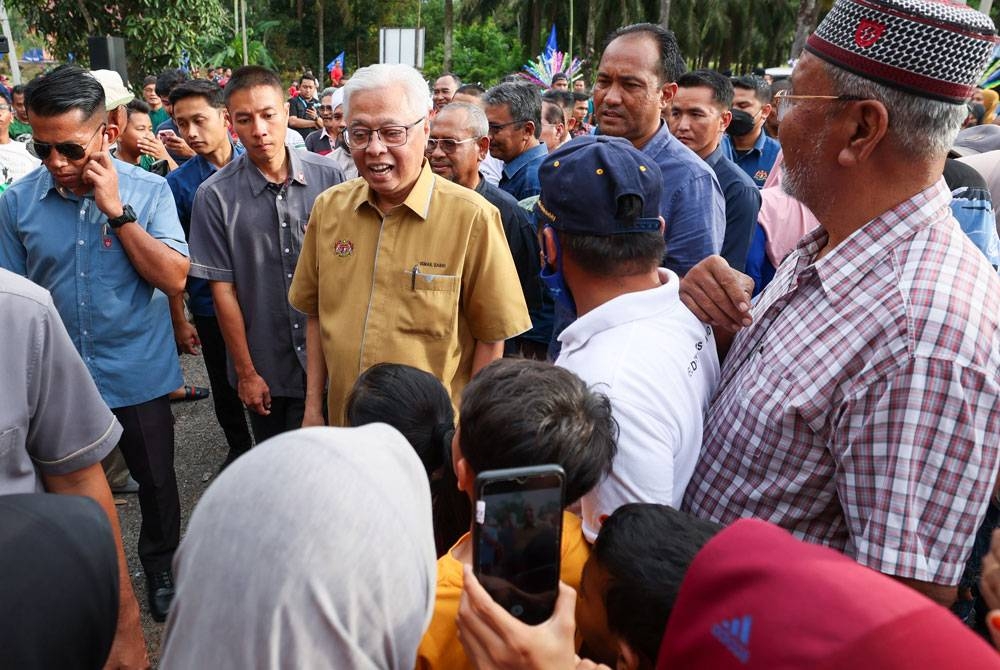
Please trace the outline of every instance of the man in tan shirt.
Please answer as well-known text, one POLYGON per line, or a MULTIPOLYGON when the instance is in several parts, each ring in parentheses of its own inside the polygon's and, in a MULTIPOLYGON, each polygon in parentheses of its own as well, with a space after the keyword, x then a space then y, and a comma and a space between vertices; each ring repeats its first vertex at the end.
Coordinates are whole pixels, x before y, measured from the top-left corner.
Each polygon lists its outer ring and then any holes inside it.
POLYGON ((289 295, 292 306, 308 315, 306 349, 324 354, 308 356, 306 412, 303 425, 322 425, 322 396, 329 371, 328 404, 330 424, 342 425, 346 396, 357 376, 373 364, 386 361, 404 363, 429 371, 443 381, 455 403, 465 385, 476 370, 502 355, 503 341, 529 329, 531 324, 497 209, 476 193, 435 175, 423 157, 429 133, 430 100, 425 82, 412 67, 400 65, 375 65, 357 70, 346 87, 344 106, 348 125, 347 136, 361 179, 326 190, 315 202, 289 295))

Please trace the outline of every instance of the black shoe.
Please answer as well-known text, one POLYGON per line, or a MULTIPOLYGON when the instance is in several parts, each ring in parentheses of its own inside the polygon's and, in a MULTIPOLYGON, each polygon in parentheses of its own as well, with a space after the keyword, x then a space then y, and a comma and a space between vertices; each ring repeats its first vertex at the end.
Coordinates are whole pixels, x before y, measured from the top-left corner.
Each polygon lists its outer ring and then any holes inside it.
POLYGON ((168 571, 147 574, 147 592, 151 616, 157 622, 162 622, 166 620, 175 591, 172 572, 168 571))

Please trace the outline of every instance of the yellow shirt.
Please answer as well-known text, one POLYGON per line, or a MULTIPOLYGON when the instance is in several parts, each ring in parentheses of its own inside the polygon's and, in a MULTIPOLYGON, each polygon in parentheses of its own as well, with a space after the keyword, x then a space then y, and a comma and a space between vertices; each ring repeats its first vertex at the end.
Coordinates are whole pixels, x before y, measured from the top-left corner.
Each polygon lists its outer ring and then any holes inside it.
POLYGON ((319 318, 323 350, 329 377, 328 404, 330 425, 342 425, 347 394, 359 374, 377 362, 405 363, 432 373, 444 383, 455 405, 471 375, 475 341, 499 342, 529 330, 531 323, 497 209, 476 193, 435 175, 425 161, 419 178, 404 203, 383 216, 375 206, 370 189, 364 179, 355 179, 329 189, 315 199, 289 295, 290 302, 296 309, 319 318))
MULTIPOLYGON (((438 573, 433 616, 418 649, 416 666, 418 670, 458 670, 472 667, 459 640, 456 623, 463 583, 463 564, 451 555, 454 548, 437 560, 438 573)), ((563 526, 561 548, 560 579, 578 591, 583 568, 590 554, 590 546, 583 537, 580 518, 569 512, 563 512, 563 526)), ((470 533, 465 533, 454 546, 468 540, 470 533)))

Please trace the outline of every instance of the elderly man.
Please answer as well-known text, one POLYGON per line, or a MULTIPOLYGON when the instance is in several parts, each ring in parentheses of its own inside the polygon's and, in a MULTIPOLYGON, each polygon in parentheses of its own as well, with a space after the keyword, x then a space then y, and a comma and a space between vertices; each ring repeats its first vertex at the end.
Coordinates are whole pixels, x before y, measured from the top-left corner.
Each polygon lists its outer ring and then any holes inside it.
POLYGON ((602 55, 593 91, 595 114, 602 134, 627 138, 637 148, 653 158, 661 170, 663 181, 660 211, 666 222, 665 236, 667 249, 663 265, 681 276, 702 259, 721 250, 725 231, 725 206, 722 192, 711 169, 691 151, 670 135, 667 127, 661 120, 661 113, 668 108, 677 89, 679 51, 674 34, 654 24, 637 24, 619 29, 613 33, 602 55))
POLYGON ((348 123, 347 138, 361 177, 321 194, 313 209, 289 295, 291 305, 308 315, 308 382, 305 424, 322 424, 322 399, 329 372, 328 403, 330 424, 343 424, 346 396, 358 374, 377 362, 407 363, 436 375, 448 389, 454 402, 474 372, 502 354, 504 341, 529 329, 531 324, 497 210, 473 192, 434 174, 424 158, 429 132, 430 101, 425 82, 414 68, 403 65, 375 65, 359 69, 346 86, 344 105, 348 123))
POLYGON ((530 198, 535 199, 540 191, 537 174, 539 166, 547 153, 547 148, 540 140, 541 128, 541 96, 534 87, 523 83, 510 82, 500 84, 488 90, 482 98, 489 124, 490 153, 505 163, 499 187, 510 194, 520 202, 530 198))
POLYGON ((946 606, 955 599, 956 587, 996 478, 1000 440, 1000 335, 1000 279, 950 215, 951 196, 941 176, 945 158, 965 114, 964 105, 992 51, 996 31, 988 17, 966 7, 923 0, 839 0, 810 39, 780 105, 785 189, 814 212, 821 226, 801 239, 750 311, 746 281, 716 256, 693 269, 682 291, 696 315, 724 330, 740 327, 726 358, 719 390, 707 417, 703 453, 684 498, 683 509, 723 523, 753 515, 783 526, 801 538, 838 549, 864 565, 901 580, 946 606))
POLYGON ((427 156, 431 168, 436 174, 475 191, 498 209, 506 238, 513 258, 533 326, 531 330, 509 341, 505 349, 508 354, 518 353, 527 358, 545 360, 548 344, 551 338, 552 310, 551 298, 542 289, 538 274, 539 254, 538 242, 528 213, 512 196, 486 181, 480 171, 481 163, 489 154, 488 122, 481 106, 467 103, 453 103, 439 110, 431 126, 431 133, 427 148, 427 156))

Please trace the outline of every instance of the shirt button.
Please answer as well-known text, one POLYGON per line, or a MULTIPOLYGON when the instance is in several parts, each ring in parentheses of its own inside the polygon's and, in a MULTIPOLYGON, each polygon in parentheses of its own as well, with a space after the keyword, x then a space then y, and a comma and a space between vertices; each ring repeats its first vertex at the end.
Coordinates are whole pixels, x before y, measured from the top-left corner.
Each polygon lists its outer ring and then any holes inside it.
POLYGON ((85 306, 86 303, 84 302, 80 302, 80 306, 85 306))
POLYGON ((301 351, 302 347, 301 346, 297 346, 296 349, 299 351, 301 351))
POLYGON ((287 222, 282 222, 280 226, 284 228, 287 227, 287 222))
POLYGON ((85 277, 87 275, 83 272, 81 272, 80 275, 81 277, 85 277))
POLYGON ((88 331, 83 329, 82 334, 86 336, 87 334, 88 336, 88 331))
POLYGON ((281 200, 283 199, 283 196, 279 195, 275 198, 280 201, 281 200))
POLYGON ((287 273, 287 277, 289 278, 292 278, 293 275, 289 273, 288 275, 287 273))
POLYGON ((82 240, 78 240, 78 244, 82 246, 83 245, 85 244, 84 240, 80 239, 82 240))
POLYGON ((290 249, 289 248, 285 248, 284 251, 285 254, 290 253, 290 249))
POLYGON ((295 323, 297 324, 293 324, 293 328, 296 329, 300 328, 299 327, 299 324, 295 323))

